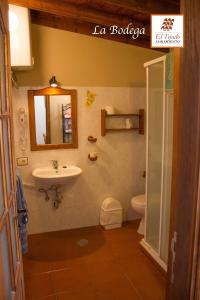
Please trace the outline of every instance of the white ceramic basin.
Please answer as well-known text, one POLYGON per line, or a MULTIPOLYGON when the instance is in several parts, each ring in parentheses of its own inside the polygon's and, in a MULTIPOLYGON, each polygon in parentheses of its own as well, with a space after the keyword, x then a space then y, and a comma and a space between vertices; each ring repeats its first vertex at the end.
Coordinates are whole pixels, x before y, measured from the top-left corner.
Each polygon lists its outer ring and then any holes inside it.
POLYGON ((48 184, 63 184, 67 182, 70 178, 75 177, 81 174, 82 173, 82 169, 76 166, 68 166, 66 167, 59 167, 58 169, 48 168, 40 168, 34 169, 32 173, 33 177, 37 179, 39 181, 48 184))

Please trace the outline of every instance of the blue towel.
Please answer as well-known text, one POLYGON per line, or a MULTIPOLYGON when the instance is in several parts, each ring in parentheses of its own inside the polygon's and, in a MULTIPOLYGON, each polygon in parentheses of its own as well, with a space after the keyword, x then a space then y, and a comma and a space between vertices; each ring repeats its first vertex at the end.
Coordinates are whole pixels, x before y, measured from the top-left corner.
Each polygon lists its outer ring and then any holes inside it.
POLYGON ((19 228, 20 239, 21 241, 22 253, 26 253, 28 251, 27 232, 26 225, 28 222, 28 212, 26 202, 24 195, 23 188, 22 180, 18 170, 17 170, 16 174, 17 186, 16 196, 17 200, 18 220, 19 228))

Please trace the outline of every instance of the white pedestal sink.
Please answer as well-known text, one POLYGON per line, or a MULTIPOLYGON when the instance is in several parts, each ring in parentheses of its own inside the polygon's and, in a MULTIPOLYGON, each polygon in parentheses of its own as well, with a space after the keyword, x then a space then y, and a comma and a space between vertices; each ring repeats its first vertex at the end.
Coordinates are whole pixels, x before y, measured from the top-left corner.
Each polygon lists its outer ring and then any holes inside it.
POLYGON ((82 169, 76 166, 68 166, 64 167, 59 167, 58 169, 48 168, 38 168, 34 169, 32 173, 33 177, 39 181, 41 183, 47 184, 50 185, 58 185, 65 184, 70 178, 75 177, 81 174, 82 173, 82 169))

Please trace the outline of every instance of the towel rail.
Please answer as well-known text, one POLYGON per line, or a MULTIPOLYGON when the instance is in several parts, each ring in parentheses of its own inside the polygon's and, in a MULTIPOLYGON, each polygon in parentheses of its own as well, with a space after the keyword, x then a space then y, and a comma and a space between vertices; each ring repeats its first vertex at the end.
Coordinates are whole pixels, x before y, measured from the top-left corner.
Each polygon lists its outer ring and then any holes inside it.
POLYGON ((18 209, 17 212, 20 213, 27 213, 27 210, 25 209, 18 209))

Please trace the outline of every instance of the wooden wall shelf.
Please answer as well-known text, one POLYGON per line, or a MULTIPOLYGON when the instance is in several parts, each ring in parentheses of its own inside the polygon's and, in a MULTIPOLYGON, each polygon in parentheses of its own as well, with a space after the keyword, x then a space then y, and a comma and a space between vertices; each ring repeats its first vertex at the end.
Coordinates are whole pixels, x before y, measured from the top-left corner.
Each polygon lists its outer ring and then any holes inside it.
POLYGON ((106 110, 102 108, 101 113, 101 135, 104 136, 105 136, 107 132, 122 131, 138 131, 139 134, 144 134, 144 109, 140 109, 138 114, 107 114, 106 110), (133 118, 138 118, 138 121, 139 127, 127 128, 106 128, 106 119, 109 118, 115 118, 113 117, 124 118, 128 118, 126 117, 133 118))

